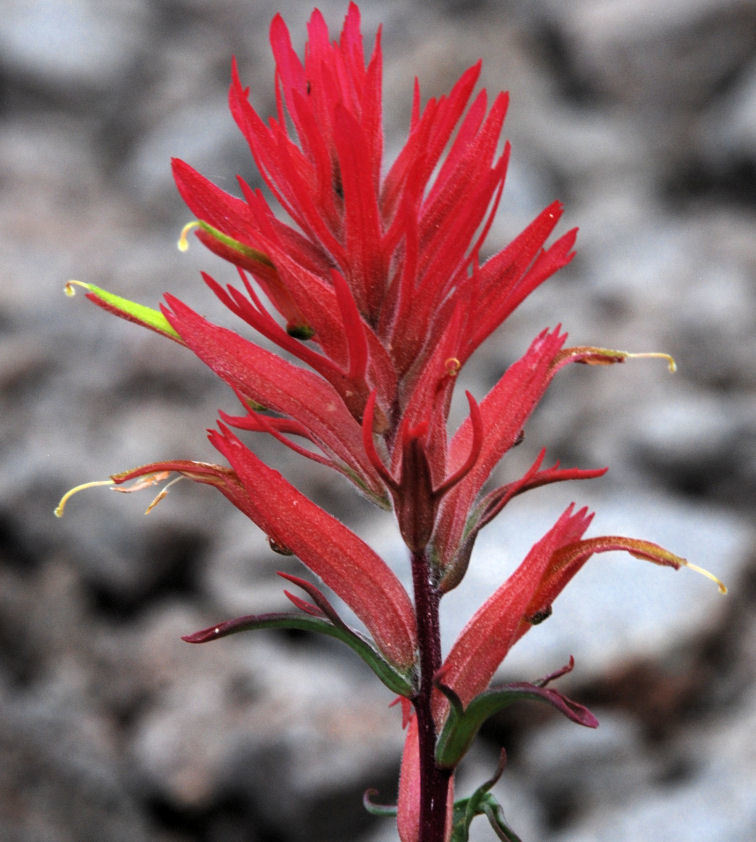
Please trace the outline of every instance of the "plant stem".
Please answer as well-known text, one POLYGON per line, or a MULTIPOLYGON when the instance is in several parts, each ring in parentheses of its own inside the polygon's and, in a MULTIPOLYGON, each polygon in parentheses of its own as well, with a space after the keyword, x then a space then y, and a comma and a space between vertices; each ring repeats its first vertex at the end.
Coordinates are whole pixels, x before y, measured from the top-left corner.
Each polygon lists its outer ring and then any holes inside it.
POLYGON ((439 613, 440 594, 436 585, 431 579, 430 568, 426 552, 422 549, 412 553, 412 570, 420 656, 421 680, 420 689, 413 702, 418 722, 418 732, 421 788, 420 821, 420 842, 444 842, 448 787, 451 771, 437 768, 435 762, 436 731, 431 705, 434 676, 441 665, 441 651, 439 613))

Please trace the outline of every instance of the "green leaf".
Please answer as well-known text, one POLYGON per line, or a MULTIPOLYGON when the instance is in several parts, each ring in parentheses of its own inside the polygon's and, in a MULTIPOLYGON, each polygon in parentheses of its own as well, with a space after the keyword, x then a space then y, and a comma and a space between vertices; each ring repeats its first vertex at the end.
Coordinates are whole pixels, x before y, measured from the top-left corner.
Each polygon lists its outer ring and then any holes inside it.
POLYGON ((519 838, 505 822, 501 806, 493 795, 489 793, 481 793, 479 789, 473 796, 455 803, 454 810, 454 819, 451 842, 467 842, 469 835, 469 829, 473 819, 479 815, 485 815, 498 838, 507 842, 522 842, 519 838))
POLYGON ((298 614, 281 612, 246 616, 227 621, 181 638, 190 643, 203 643, 241 632, 271 628, 293 629, 320 633, 339 639, 355 651, 385 685, 393 692, 406 697, 414 695, 415 689, 409 677, 400 673, 382 657, 368 640, 356 631, 347 627, 339 627, 326 618, 309 614, 298 614))
POLYGON ((396 817, 398 812, 398 807, 395 805, 376 804, 371 800, 372 796, 377 794, 377 790, 373 789, 367 789, 363 795, 363 805, 366 811, 372 815, 383 817, 396 817))
POLYGON ((498 780, 502 772, 506 754, 502 752, 500 763, 495 776, 483 784, 468 798, 455 802, 451 842, 467 842, 471 823, 476 816, 485 815, 498 838, 507 842, 521 842, 520 838, 509 827, 505 821, 502 807, 489 791, 498 780))
POLYGON ((440 768, 455 768, 468 749, 483 723, 489 718, 515 702, 526 699, 545 702, 553 706, 574 722, 589 727, 597 727, 599 723, 587 708, 569 699, 553 689, 525 682, 505 685, 501 688, 485 691, 471 701, 467 709, 463 709, 458 697, 448 688, 439 683, 439 688, 452 702, 448 716, 436 745, 436 762, 440 768))

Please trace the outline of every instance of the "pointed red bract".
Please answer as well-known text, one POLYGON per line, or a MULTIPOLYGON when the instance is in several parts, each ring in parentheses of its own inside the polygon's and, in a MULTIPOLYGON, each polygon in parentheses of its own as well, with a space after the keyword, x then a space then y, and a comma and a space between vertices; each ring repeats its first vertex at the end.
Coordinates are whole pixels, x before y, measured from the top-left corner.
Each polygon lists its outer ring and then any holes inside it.
MULTIPOLYGON (((521 564, 509 578, 478 610, 459 635, 441 669, 443 683, 454 691, 464 706, 487 687, 496 670, 517 638, 521 635, 521 626, 555 555, 562 547, 572 544, 583 535, 593 517, 584 508, 574 513, 571 505, 546 535, 535 544, 521 564)), ((438 692, 435 701, 436 719, 440 722, 448 707, 448 700, 438 692)))
MULTIPOLYGON (((524 356, 510 367, 480 404, 480 411, 484 432, 481 451, 472 469, 447 496, 443 504, 434 548, 439 565, 444 572, 457 563, 457 555, 463 547, 463 538, 472 507, 489 475, 501 458, 519 439, 526 421, 553 378, 552 365, 566 338, 558 328, 550 332, 544 330, 532 344, 524 356)), ((473 426, 469 418, 460 427, 450 442, 448 459, 451 470, 457 468, 470 451, 473 435, 473 426)))
POLYGON ((405 671, 411 670, 415 660, 416 640, 414 613, 408 595, 395 575, 381 558, 354 533, 303 495, 276 471, 266 465, 250 451, 226 428, 210 433, 210 440, 228 460, 234 470, 210 464, 177 460, 151 464, 115 476, 113 480, 120 484, 136 478, 165 471, 175 471, 195 481, 215 486, 238 508, 259 526, 269 539, 291 551, 350 607, 365 624, 379 649, 393 666, 405 671))
POLYGON ((167 295, 163 313, 188 347, 241 395, 298 421, 307 431, 310 438, 335 460, 347 466, 375 496, 381 497, 382 489, 374 472, 362 449, 362 434, 360 428, 333 387, 312 372, 296 367, 274 354, 244 339, 232 331, 212 324, 175 298, 167 295))
MULTIPOLYGON (((439 673, 437 679, 454 692, 464 706, 485 689, 509 650, 533 625, 537 625, 550 615, 553 601, 593 554, 622 550, 638 558, 675 569, 688 565, 685 560, 654 543, 620 536, 606 536, 580 540, 593 517, 585 508, 573 514, 571 504, 555 525, 531 550, 523 562, 500 588, 481 606, 459 635, 439 673)), ((435 698, 436 720, 442 720, 449 706, 448 700, 439 692, 435 698)))
MULTIPOLYGON (((401 842, 422 842, 420 803, 422 785, 419 754, 417 717, 413 714, 410 718, 407 727, 401 765, 397 810, 397 825, 401 842)), ((454 780, 452 776, 449 781, 446 801, 447 807, 445 840, 450 840, 453 827, 454 780)))
POLYGON ((338 595, 347 603, 368 628, 380 649, 391 663, 406 670, 414 664, 416 645, 414 616, 411 603, 404 588, 382 559, 350 530, 299 492, 278 473, 264 464, 229 431, 223 430, 210 436, 212 442, 229 461, 248 495, 248 513, 268 536, 290 549, 338 595))
POLYGON ((420 813, 419 809, 421 785, 419 755, 417 717, 412 715, 408 724, 403 751, 399 784, 397 823, 399 835, 401 842, 420 842, 420 813))

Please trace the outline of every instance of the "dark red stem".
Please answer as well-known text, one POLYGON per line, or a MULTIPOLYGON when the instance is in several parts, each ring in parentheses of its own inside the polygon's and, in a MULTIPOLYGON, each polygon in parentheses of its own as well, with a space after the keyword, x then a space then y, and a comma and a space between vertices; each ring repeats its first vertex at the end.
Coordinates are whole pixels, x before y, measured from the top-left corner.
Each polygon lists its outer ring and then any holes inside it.
POLYGON ((420 773, 421 780, 420 835, 421 842, 444 842, 448 787, 451 771, 437 768, 435 761, 436 730, 431 705, 433 686, 433 678, 441 665, 441 649, 439 615, 440 592, 432 579, 427 555, 424 549, 412 553, 412 570, 420 656, 421 678, 420 689, 413 702, 418 722, 420 773))

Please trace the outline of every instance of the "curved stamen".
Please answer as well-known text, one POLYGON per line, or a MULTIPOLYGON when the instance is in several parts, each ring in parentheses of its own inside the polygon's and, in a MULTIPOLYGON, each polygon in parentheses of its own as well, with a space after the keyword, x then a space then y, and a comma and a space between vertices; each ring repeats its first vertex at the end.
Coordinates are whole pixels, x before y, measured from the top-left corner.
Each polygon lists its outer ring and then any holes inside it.
POLYGON ((627 358, 657 358, 666 359, 668 366, 669 373, 675 373, 677 370, 677 366, 676 362, 672 356, 663 352, 645 352, 633 353, 627 352, 627 358))
POLYGON ((449 357, 444 363, 445 374, 451 378, 455 378, 461 369, 461 361, 456 357, 449 357))
POLYGON ((177 249, 183 253, 187 251, 189 247, 189 244, 187 236, 192 229, 200 227, 200 223, 197 219, 185 224, 181 230, 180 236, 177 242, 177 249))
POLYGON ((83 282, 76 280, 68 280, 64 287, 64 294, 69 297, 73 297, 76 293, 75 286, 88 290, 91 289, 89 285, 83 282))
POLYGON ((727 594, 728 590, 727 586, 711 572, 686 560, 684 564, 689 569, 702 575, 716 583, 721 594, 723 595, 727 594))
POLYGON ((64 494, 54 511, 55 516, 59 518, 63 516, 65 507, 69 499, 78 492, 89 488, 103 486, 112 486, 115 484, 111 478, 106 480, 92 481, 78 485, 72 488, 64 494))
POLYGON ((591 346, 578 346, 564 349, 556 356, 552 365, 553 369, 557 370, 567 363, 572 362, 588 365, 610 365, 618 363, 624 363, 627 359, 648 358, 657 358, 666 359, 670 373, 675 373, 677 369, 676 362, 672 356, 663 352, 630 352, 613 349, 602 348, 591 346))

